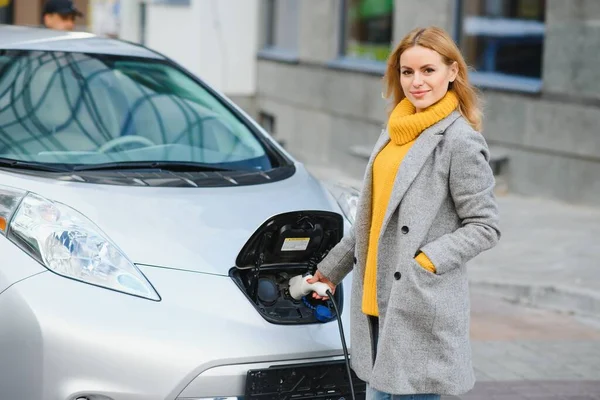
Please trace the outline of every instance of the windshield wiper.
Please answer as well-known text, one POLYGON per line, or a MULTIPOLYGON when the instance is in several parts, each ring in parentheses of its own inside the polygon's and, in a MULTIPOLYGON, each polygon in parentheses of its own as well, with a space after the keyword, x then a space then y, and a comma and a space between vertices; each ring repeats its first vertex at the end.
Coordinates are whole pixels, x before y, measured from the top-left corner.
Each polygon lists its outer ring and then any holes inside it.
POLYGON ((96 164, 80 165, 73 167, 73 171, 91 171, 114 170, 125 170, 148 169, 157 169, 174 172, 214 172, 233 171, 233 170, 213 165, 193 162, 173 161, 135 161, 131 162, 116 162, 96 164))
POLYGON ((5 158, 0 157, 0 167, 19 169, 26 170, 38 171, 49 172, 68 172, 72 171, 69 168, 41 163, 17 160, 5 158))

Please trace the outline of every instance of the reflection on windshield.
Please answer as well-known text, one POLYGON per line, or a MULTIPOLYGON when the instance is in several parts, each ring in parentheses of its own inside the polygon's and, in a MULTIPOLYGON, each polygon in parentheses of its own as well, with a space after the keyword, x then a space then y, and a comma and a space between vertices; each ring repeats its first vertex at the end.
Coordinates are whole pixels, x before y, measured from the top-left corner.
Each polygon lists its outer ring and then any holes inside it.
POLYGON ((267 151, 248 128, 209 92, 175 67, 161 61, 123 57, 101 56, 74 53, 5 51, 0 53, 0 157, 33 162, 69 164, 98 164, 139 161, 194 162, 208 165, 217 164, 222 168, 263 170, 272 168, 267 151))

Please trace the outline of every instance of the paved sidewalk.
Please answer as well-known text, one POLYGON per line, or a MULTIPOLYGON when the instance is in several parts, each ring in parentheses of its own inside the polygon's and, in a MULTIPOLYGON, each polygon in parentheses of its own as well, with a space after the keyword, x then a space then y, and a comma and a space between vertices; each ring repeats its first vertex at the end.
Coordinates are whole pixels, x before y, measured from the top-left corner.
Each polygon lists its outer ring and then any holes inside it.
POLYGON ((471 333, 474 364, 477 380, 474 390, 460 397, 444 397, 443 400, 523 400, 527 399, 548 400, 600 400, 600 322, 586 321, 573 316, 546 310, 532 309, 521 305, 508 303, 492 296, 476 293, 472 293, 472 314, 471 333))
MULTIPOLYGON (((469 272, 473 290, 497 295, 514 301, 545 308, 581 314, 600 318, 600 208, 579 207, 541 199, 528 198, 510 195, 498 195, 501 218, 502 239, 495 248, 483 253, 469 263, 469 272)), ((306 166, 316 177, 326 181, 339 182, 359 188, 362 181, 334 169, 315 166, 306 166)))
POLYGON ((470 264, 469 273, 474 288, 496 293, 511 299, 538 306, 586 314, 600 318, 600 209, 574 206, 538 199, 531 199, 510 195, 498 197, 501 216, 501 227, 503 235, 499 244, 495 248, 476 257, 470 264))

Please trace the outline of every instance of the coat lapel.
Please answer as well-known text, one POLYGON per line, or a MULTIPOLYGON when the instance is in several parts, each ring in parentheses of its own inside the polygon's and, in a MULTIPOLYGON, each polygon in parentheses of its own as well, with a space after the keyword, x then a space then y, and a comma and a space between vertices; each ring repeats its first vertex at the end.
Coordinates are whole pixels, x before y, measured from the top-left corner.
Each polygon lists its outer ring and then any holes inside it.
POLYGON ((443 137, 444 131, 461 115, 455 111, 447 117, 423 131, 419 136, 401 163, 395 179, 394 185, 383 222, 381 232, 384 231, 390 218, 399 205, 406 192, 431 154, 443 137))

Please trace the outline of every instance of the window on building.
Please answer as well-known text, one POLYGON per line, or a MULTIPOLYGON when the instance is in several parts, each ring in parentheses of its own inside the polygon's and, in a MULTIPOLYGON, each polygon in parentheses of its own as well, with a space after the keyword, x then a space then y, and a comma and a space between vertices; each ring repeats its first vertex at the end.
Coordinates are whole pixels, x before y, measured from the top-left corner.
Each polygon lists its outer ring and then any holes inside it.
POLYGON ((383 62, 387 59, 391 50, 392 41, 393 13, 393 6, 394 0, 343 0, 342 16, 343 20, 343 31, 341 47, 342 56, 369 60, 383 62))
POLYGON ((266 29, 265 48, 287 53, 292 54, 296 54, 298 50, 299 22, 299 0, 267 0, 266 5, 266 29))
POLYGON ((474 82, 485 86, 532 91, 539 91, 541 85, 543 50, 545 31, 545 18, 546 0, 458 0, 460 5, 459 38, 461 49, 468 63, 475 68, 474 82))

